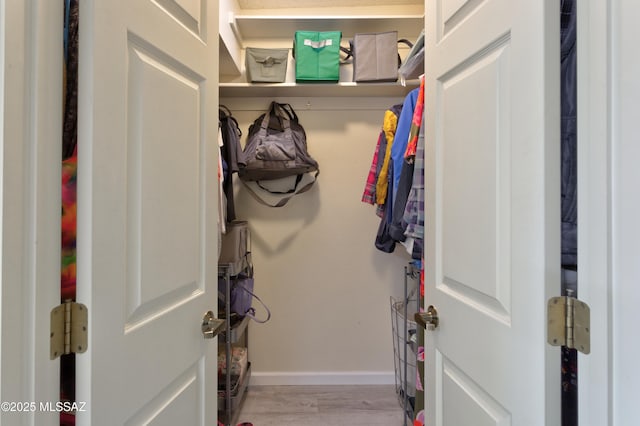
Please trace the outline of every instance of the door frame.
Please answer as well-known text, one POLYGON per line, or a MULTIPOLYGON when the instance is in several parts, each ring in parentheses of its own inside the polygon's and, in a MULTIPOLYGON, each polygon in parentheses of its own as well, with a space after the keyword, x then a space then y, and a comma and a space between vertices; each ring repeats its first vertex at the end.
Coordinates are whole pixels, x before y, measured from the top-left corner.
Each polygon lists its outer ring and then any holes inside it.
POLYGON ((591 354, 578 356, 579 416, 581 426, 620 425, 634 420, 640 366, 635 360, 640 351, 637 339, 622 339, 626 335, 635 335, 634 326, 640 317, 632 303, 640 301, 637 262, 625 263, 625 259, 637 259, 638 253, 632 240, 638 236, 639 227, 634 217, 640 208, 634 186, 640 179, 640 170, 628 164, 628 158, 637 158, 637 127, 630 115, 637 112, 637 94, 640 90, 636 76, 640 70, 640 63, 632 43, 640 34, 636 24, 640 18, 640 8, 633 2, 622 0, 589 0, 578 4, 578 206, 579 210, 578 247, 579 253, 578 294, 591 308, 591 354))
MULTIPOLYGON (((625 92, 618 85, 615 72, 621 64, 612 58, 618 41, 633 35, 620 33, 631 30, 619 27, 621 0, 587 0, 580 3, 577 9, 578 29, 578 134, 579 141, 578 158, 578 203, 580 214, 579 218, 578 239, 580 257, 579 268, 579 297, 591 306, 591 355, 579 355, 579 417, 581 426, 614 425, 617 418, 624 418, 624 413, 614 413, 613 394, 618 379, 613 368, 614 355, 612 342, 615 324, 612 318, 613 300, 621 297, 620 290, 612 284, 613 244, 614 232, 611 219, 618 206, 612 202, 613 188, 613 166, 612 151, 620 141, 615 139, 615 125, 616 111, 612 106, 615 96, 625 92)), ((632 377, 640 377, 640 368, 637 364, 625 366, 636 370, 632 377)))
POLYGON ((49 311, 60 302, 60 237, 62 108, 63 48, 62 32, 63 12, 62 3, 45 0, 0 1, 0 90, 3 102, 0 107, 1 175, 2 254, 0 266, 2 277, 0 320, 1 332, 0 396, 2 401, 33 404, 26 412, 0 412, 0 423, 23 424, 59 424, 59 413, 40 410, 40 402, 59 401, 59 360, 49 360, 49 311))
MULTIPOLYGON (((49 401, 58 399, 58 363, 50 361, 42 342, 48 342, 48 329, 36 325, 48 324, 48 311, 58 302, 59 288, 51 283, 59 276, 59 201, 55 195, 59 193, 60 162, 51 160, 58 157, 61 131, 61 97, 62 49, 59 24, 62 20, 62 11, 50 1, 27 0, 21 1, 0 0, 0 92, 4 101, 0 108, 2 187, 2 222, 0 230, 2 237, 2 289, 0 311, 2 334, 1 378, 0 395, 3 401, 49 401), (27 34, 25 28, 34 29, 27 34)), ((613 125, 612 96, 615 76, 611 65, 611 46, 620 0, 587 0, 578 9, 579 116, 589 118, 578 121, 580 142, 579 163, 586 172, 579 175, 579 203, 580 213, 579 244, 582 261, 579 268, 580 295, 592 308, 592 340, 592 354, 580 357, 580 425, 599 426, 613 423, 612 389, 617 377, 613 374, 613 356, 610 344, 614 324, 611 318, 613 293, 611 260, 612 210, 612 165, 613 125)), ((55 424, 57 416, 38 413, 36 424, 55 424)), ((0 420, 9 418, 10 413, 0 413, 0 420)), ((34 418, 35 413, 20 419, 34 418)))
POLYGON ((591 307, 591 353, 587 355, 579 354, 578 363, 578 375, 579 421, 581 426, 611 425, 610 386, 612 352, 609 343, 611 328, 610 316, 611 308, 611 148, 611 99, 612 79, 610 62, 611 16, 612 1, 588 0, 577 5, 578 35, 577 39, 578 107, 578 254, 578 297, 591 307))

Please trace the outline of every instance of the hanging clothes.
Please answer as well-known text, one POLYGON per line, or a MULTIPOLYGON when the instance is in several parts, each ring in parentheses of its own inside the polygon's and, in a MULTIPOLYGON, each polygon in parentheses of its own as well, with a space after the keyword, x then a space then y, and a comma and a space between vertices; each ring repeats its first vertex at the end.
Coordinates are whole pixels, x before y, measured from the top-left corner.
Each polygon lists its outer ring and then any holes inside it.
POLYGON ((64 111, 63 122, 63 149, 62 156, 63 160, 72 156, 74 152, 77 142, 77 100, 78 66, 78 23, 79 11, 78 0, 65 0, 64 44, 63 49, 64 60, 63 99, 64 102, 63 107, 64 111))
POLYGON ((61 197, 61 301, 75 300, 76 290, 76 227, 77 219, 76 215, 77 207, 77 149, 75 149, 71 157, 64 160, 62 164, 61 176, 62 178, 61 197))
MULTIPOLYGON (((402 105, 397 104, 385 112, 382 130, 378 138, 377 155, 374 154, 375 167, 377 175, 375 189, 375 198, 377 206, 376 213, 381 219, 374 242, 375 246, 380 250, 387 253, 394 252, 396 241, 390 234, 393 204, 391 200, 391 191, 389 191, 389 183, 392 178, 391 155, 391 149, 396 131, 398 118, 402 110, 402 105)), ((370 190, 369 183, 369 179, 372 173, 369 173, 368 179, 365 191, 370 190)), ((374 167, 373 163, 369 171, 371 172, 374 167)), ((363 198, 369 195, 364 193, 363 198)))
MULTIPOLYGON (((218 156, 218 171, 217 175, 218 181, 218 217, 217 221, 218 229, 218 257, 219 257, 222 249, 221 244, 222 234, 226 234, 226 228, 228 212, 227 198, 225 192, 225 184, 226 182, 225 175, 227 171, 223 160, 223 156, 222 154, 218 156)), ((224 144, 221 127, 218 127, 218 145, 221 152, 224 146, 224 144)), ((232 207, 231 210, 235 219, 235 213, 232 207)))
POLYGON ((420 130, 422 126, 424 106, 424 78, 422 78, 412 115, 411 124, 409 131, 407 143, 403 155, 403 161, 400 163, 402 168, 396 190, 396 195, 394 200, 393 215, 390 228, 390 234, 396 240, 402 243, 412 257, 418 260, 421 258, 421 248, 414 253, 414 244, 415 240, 412 238, 406 239, 406 231, 408 224, 405 218, 405 212, 409 196, 412 191, 414 179, 415 154, 420 130))
POLYGON ((61 221, 61 300, 75 300, 76 290, 76 240, 77 148, 77 87, 78 65, 78 29, 79 7, 78 0, 65 0, 64 42, 63 49, 64 59, 63 63, 65 76, 63 90, 64 99, 62 148, 61 201, 62 212, 61 221))
POLYGON ((402 166, 404 161, 404 156, 408 144, 409 136, 413 119, 413 116, 419 93, 419 87, 411 91, 405 98, 401 113, 398 119, 398 123, 392 146, 391 147, 392 179, 390 183, 392 188, 392 201, 395 200, 398 184, 402 170, 402 166))
MULTIPOLYGON (((424 366, 425 359, 424 340, 425 333, 417 333, 417 338, 416 377, 416 391, 415 398, 414 419, 413 426, 425 426, 424 397, 424 379, 425 375, 424 366)), ((425 275, 424 264, 424 258, 421 262, 419 287, 420 301, 419 307, 425 306, 425 294, 424 279, 425 275)))
POLYGON ((235 118, 232 115, 231 111, 225 105, 220 105, 219 112, 219 133, 220 157, 223 164, 223 171, 222 186, 224 195, 226 198, 226 222, 230 222, 236 219, 233 184, 233 174, 238 172, 241 166, 246 166, 245 157, 240 142, 242 133, 235 118))
POLYGON ((368 173, 361 201, 368 204, 374 205, 376 201, 376 186, 378 171, 380 169, 378 166, 381 158, 379 154, 382 143, 385 139, 384 131, 381 131, 379 135, 375 150, 373 156, 372 162, 369 173, 368 173))
POLYGON ((385 112, 383 124, 383 131, 385 135, 386 144, 384 150, 383 162, 379 171, 376 186, 376 203, 380 206, 384 206, 387 201, 387 193, 389 185, 389 167, 391 159, 391 151, 397 128, 398 120, 403 107, 399 105, 395 105, 385 112))
POLYGON ((412 258, 417 260, 422 258, 424 233, 424 193, 425 189, 424 184, 424 146, 425 146, 423 117, 424 117, 424 76, 421 76, 420 91, 412 128, 410 133, 411 137, 409 141, 405 155, 405 160, 414 162, 413 180, 403 214, 403 220, 406 224, 405 233, 407 240, 413 240, 413 245, 411 251, 412 258), (414 130, 418 128, 417 134, 414 130))
MULTIPOLYGON (((395 250, 396 240, 391 235, 390 231, 392 215, 392 205, 391 201, 387 201, 384 205, 384 209, 375 239, 375 245, 377 249, 386 253, 390 253, 395 250)), ((389 193, 387 198, 391 198, 389 193)))
POLYGON ((404 222, 404 212, 412 184, 414 171, 414 161, 402 162, 402 169, 396 190, 396 197, 393 203, 392 216, 390 226, 390 234, 396 241, 404 243, 406 240, 405 232, 406 226, 406 222, 404 222))
MULTIPOLYGON (((77 109, 79 22, 79 0, 64 0, 63 57, 63 104, 61 190, 61 260, 60 293, 61 301, 76 300, 76 276, 77 184, 77 109)), ((70 402, 75 401, 75 354, 68 354, 60 357, 60 401, 70 402)), ((71 426, 75 424, 75 417, 73 413, 60 412, 58 423, 62 426, 71 426)))
MULTIPOLYGON (((395 105, 385 112, 383 127, 378 139, 361 201, 371 204, 377 204, 377 213, 381 220, 376 236, 375 245, 379 250, 389 253, 394 251, 396 242, 402 242, 413 258, 419 260, 422 254, 422 239, 416 244, 416 237, 420 232, 424 222, 424 208, 420 203, 420 195, 416 192, 424 190, 424 181, 413 179, 420 131, 422 124, 424 105, 424 78, 422 78, 420 87, 411 91, 405 98, 402 105, 395 105), (409 223, 404 216, 411 220, 411 234, 407 240, 406 233, 409 223), (374 177, 376 182, 373 188, 374 177)), ((425 170, 421 160, 420 165, 421 174, 425 170)))
POLYGON ((561 198, 562 233, 562 265, 572 268, 577 265, 577 110, 576 39, 576 6, 574 0, 563 0, 561 4, 561 109, 561 198))
POLYGON ((410 161, 415 157, 418 138, 422 124, 424 113, 424 105, 425 87, 424 76, 421 76, 420 81, 420 85, 418 89, 418 96, 414 110, 406 150, 404 154, 405 160, 410 161))
MULTIPOLYGON (((562 295, 578 296, 577 271, 578 258, 577 247, 577 86, 576 30, 577 21, 575 0, 562 0, 561 5, 561 117, 561 237, 562 295)), ((561 426, 576 426, 578 422, 578 356, 576 350, 562 347, 561 352, 562 413, 561 426)))
POLYGON ((407 240, 413 240, 413 245, 410 252, 413 259, 421 259, 423 254, 424 226, 424 202, 425 198, 424 175, 424 126, 421 126, 416 145, 416 149, 413 174, 413 181, 403 214, 403 220, 406 224, 405 235, 407 240))

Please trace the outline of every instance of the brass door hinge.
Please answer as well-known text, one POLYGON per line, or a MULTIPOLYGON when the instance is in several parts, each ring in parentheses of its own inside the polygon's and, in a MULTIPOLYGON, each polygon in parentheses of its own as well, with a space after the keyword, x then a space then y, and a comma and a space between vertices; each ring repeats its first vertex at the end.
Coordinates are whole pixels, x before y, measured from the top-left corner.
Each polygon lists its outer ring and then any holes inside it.
POLYGON ((77 353, 82 353, 87 350, 88 340, 88 312, 86 306, 75 302, 68 301, 53 308, 50 315, 50 359, 52 360, 64 354, 77 353))
POLYGON ((553 346, 565 346, 568 348, 575 349, 585 354, 590 354, 590 309, 587 304, 575 298, 566 296, 551 298, 548 302, 547 318, 548 322, 547 339, 549 344, 553 346))

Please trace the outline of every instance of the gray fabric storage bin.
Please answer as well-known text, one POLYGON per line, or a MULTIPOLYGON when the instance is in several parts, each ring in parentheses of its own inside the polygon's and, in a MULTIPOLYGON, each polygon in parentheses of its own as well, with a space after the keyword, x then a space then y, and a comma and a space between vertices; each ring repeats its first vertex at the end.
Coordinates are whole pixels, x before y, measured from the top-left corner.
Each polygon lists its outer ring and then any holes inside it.
POLYGON ((256 48, 246 47, 245 63, 247 76, 247 81, 252 82, 279 83, 285 82, 289 49, 278 49, 256 48))
POLYGON ((225 265, 228 269, 229 275, 234 276, 246 269, 250 262, 249 255, 251 249, 250 230, 247 221, 236 220, 226 224, 226 233, 221 235, 221 251, 218 260, 218 265, 225 265))
POLYGON ((352 44, 353 64, 353 81, 358 82, 392 82, 398 80, 398 44, 397 31, 390 31, 381 33, 361 33, 355 34, 352 44))

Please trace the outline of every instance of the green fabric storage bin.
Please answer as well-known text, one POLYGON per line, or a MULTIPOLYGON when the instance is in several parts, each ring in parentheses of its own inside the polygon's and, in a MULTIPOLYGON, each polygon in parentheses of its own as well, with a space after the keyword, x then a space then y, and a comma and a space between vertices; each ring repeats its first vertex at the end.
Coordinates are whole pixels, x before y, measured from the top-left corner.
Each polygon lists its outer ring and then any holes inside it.
POLYGON ((329 31, 325 32, 309 31, 296 31, 294 41, 293 52, 295 60, 295 73, 297 82, 338 82, 340 75, 340 44, 342 35, 341 31, 329 31))

